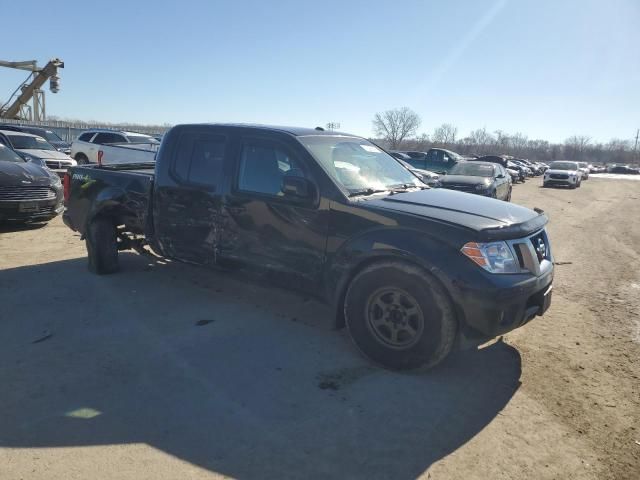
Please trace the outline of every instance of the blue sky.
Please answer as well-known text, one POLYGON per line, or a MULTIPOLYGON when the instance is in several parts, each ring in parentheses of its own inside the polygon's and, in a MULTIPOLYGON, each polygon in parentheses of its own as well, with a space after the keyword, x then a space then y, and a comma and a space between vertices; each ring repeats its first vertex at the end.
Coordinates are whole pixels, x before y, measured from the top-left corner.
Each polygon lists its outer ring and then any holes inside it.
MULTIPOLYGON (((640 124, 640 0, 491 0, 247 1, 240 0, 91 2, 23 0, 3 3, 3 60, 37 60, 42 64, 55 55, 65 61, 60 94, 47 94, 47 113, 61 117, 118 122, 171 123, 232 121, 314 126, 337 120, 344 131, 371 136, 371 119, 376 112, 407 105, 422 117, 421 131, 430 132, 443 121, 455 124, 463 136, 477 127, 523 134, 558 142, 573 134, 585 134, 603 142, 612 137, 631 138, 640 124)), ((22 72, 0 68, 0 99, 6 99, 24 76, 22 72)))

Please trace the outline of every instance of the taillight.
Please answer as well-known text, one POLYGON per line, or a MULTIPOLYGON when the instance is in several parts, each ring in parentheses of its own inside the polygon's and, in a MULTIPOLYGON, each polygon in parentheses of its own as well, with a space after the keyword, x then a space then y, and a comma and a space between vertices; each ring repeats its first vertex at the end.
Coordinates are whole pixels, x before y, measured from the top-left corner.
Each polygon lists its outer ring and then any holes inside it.
POLYGON ((64 200, 66 203, 69 199, 70 193, 70 176, 68 172, 67 171, 64 175, 63 180, 63 186, 64 200))
POLYGON ((102 164, 102 160, 104 152, 101 150, 99 150, 98 153, 97 158, 97 162, 100 167, 102 164))

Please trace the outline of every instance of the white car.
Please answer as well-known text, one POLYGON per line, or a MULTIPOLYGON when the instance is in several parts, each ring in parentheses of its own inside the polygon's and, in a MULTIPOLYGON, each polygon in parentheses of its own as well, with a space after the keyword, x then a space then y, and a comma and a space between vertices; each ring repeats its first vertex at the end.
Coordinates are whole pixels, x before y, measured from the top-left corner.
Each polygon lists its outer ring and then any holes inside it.
POLYGON ((590 171, 590 168, 587 162, 578 162, 578 165, 580 169, 583 173, 582 179, 584 180, 588 180, 590 171))
POLYGON ((77 165, 77 162, 68 155, 58 150, 44 138, 33 134, 7 130, 0 130, 0 142, 11 148, 27 160, 37 163, 48 168, 62 177, 69 167, 77 165))
POLYGON ((543 187, 547 187, 556 185, 567 186, 572 189, 579 188, 581 184, 583 173, 578 164, 578 162, 572 161, 554 161, 549 165, 549 169, 544 173, 543 180, 543 187))
MULTIPOLYGON (((84 131, 71 145, 71 155, 79 164, 102 163, 102 156, 106 154, 110 147, 125 147, 131 150, 139 150, 145 152, 152 152, 152 155, 140 154, 135 156, 153 159, 160 143, 156 139, 151 136, 133 132, 97 129, 84 131), (99 154, 100 150, 104 153, 99 154)), ((124 155, 110 155, 108 156, 118 157, 118 161, 110 161, 105 163, 126 163, 123 161, 124 155)), ((137 158, 130 161, 141 161, 137 158)))

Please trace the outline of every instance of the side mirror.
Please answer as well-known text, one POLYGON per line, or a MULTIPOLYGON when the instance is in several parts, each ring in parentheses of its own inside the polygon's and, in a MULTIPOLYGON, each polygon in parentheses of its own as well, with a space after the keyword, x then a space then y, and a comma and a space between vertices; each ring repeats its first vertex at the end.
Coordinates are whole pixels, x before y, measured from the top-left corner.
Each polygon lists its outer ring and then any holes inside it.
POLYGON ((497 179, 501 179, 506 177, 502 174, 498 174, 496 177, 497 179))
POLYGON ((282 180, 281 190, 285 197, 298 200, 307 200, 311 199, 314 193, 314 186, 309 180, 301 176, 285 175, 282 180))

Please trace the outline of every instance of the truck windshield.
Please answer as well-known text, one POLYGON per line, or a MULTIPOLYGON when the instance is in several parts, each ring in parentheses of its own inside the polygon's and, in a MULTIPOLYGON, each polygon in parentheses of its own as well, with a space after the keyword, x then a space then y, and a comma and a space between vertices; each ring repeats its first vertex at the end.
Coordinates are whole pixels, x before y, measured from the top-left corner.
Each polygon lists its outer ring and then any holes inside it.
POLYGON ((317 136, 302 136, 297 139, 305 146, 328 173, 331 177, 352 194, 366 190, 374 191, 387 190, 400 187, 424 187, 423 183, 392 157, 365 139, 355 137, 319 135, 317 136))
POLYGON ((8 135, 9 139, 11 143, 15 149, 27 149, 50 150, 57 150, 52 145, 42 138, 33 136, 21 135, 8 135))
POLYGON ((448 175, 482 176, 480 177, 492 177, 493 175, 494 168, 492 165, 488 165, 470 162, 466 162, 457 163, 450 171, 448 175))
POLYGON ((0 161, 3 161, 19 163, 23 163, 25 160, 9 148, 1 144, 0 145, 0 161))

